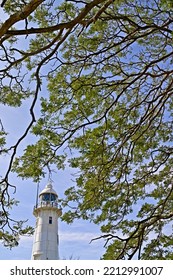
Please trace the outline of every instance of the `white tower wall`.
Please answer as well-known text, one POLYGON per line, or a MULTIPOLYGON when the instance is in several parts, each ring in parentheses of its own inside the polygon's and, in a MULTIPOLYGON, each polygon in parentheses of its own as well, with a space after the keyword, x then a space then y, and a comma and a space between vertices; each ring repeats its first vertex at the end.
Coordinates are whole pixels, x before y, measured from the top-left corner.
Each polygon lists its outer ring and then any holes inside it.
POLYGON ((42 200, 44 195, 49 197, 49 194, 52 194, 57 200, 57 195, 55 191, 53 190, 51 185, 49 184, 40 194, 40 202, 34 209, 34 214, 36 217, 36 224, 34 238, 32 254, 32 259, 35 260, 55 260, 59 259, 58 246, 59 246, 58 229, 58 218, 61 214, 61 209, 58 209, 57 201, 56 200, 52 201, 48 200, 46 201, 42 200))

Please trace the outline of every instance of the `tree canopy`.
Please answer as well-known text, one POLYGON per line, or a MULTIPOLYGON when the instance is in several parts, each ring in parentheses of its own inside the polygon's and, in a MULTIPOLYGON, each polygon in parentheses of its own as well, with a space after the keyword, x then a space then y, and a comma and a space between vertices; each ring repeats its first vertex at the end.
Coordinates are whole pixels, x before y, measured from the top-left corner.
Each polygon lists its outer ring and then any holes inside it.
POLYGON ((48 0, 16 0, 12 2, 7 0, 3 5, 4 20, 0 21, 0 102, 4 105, 19 108, 25 100, 32 100, 30 108, 30 122, 23 134, 14 145, 8 147, 6 140, 7 131, 1 121, 0 147, 2 156, 10 156, 9 164, 6 172, 1 178, 1 207, 3 219, 1 223, 0 238, 8 245, 15 244, 19 234, 30 232, 30 227, 22 229, 23 221, 16 221, 12 227, 8 209, 16 202, 10 196, 10 189, 16 188, 9 179, 10 172, 14 172, 23 179, 32 178, 36 183, 54 168, 61 169, 69 165, 76 170, 74 185, 67 189, 61 203, 67 210, 62 219, 69 223, 77 219, 89 220, 101 227, 102 235, 95 238, 105 238, 105 253, 102 259, 173 259, 173 185, 172 181, 173 147, 173 14, 172 1, 154 0, 149 1, 141 0, 96 0, 92 1, 68 0, 64 1, 48 0), (18 150, 22 142, 29 133, 35 136, 36 141, 28 145, 22 154, 18 155, 18 150), (41 108, 36 117, 36 105, 40 102, 41 108))

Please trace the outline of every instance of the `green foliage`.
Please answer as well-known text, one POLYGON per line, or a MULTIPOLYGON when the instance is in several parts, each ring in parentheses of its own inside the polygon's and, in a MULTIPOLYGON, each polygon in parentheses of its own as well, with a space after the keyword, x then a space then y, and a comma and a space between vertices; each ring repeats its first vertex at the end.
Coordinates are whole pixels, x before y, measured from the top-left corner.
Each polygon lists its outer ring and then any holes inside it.
MULTIPOLYGON (((15 0, 11 3, 10 4, 7 0, 4 6, 5 11, 9 14, 10 14, 10 15, 15 13, 19 11, 21 11, 21 9, 23 6, 24 2, 19 0, 15 0)), ((26 3, 30 2, 25 0, 25 4, 28 4, 26 3)))
POLYGON ((160 235, 159 235, 157 239, 153 239, 149 244, 148 243, 144 249, 144 253, 142 259, 155 260, 172 260, 173 258, 173 254, 172 250, 173 244, 173 235, 169 235, 169 236, 162 234, 160 235))
POLYGON ((168 9, 169 8, 173 8, 173 4, 172 0, 162 0, 161 2, 162 6, 166 9, 167 8, 168 9))
POLYGON ((3 229, 2 231, 0 228, 0 239, 5 247, 7 247, 11 249, 14 247, 19 245, 19 241, 21 236, 25 235, 32 235, 34 231, 34 229, 33 228, 29 226, 25 226, 24 230, 23 227, 22 229, 24 221, 20 221, 16 224, 15 224, 11 230, 13 231, 13 234, 10 233, 10 232, 3 229))
POLYGON ((21 106, 23 99, 26 99, 30 94, 26 92, 25 93, 21 91, 19 86, 15 85, 14 87, 4 86, 2 88, 0 94, 0 103, 2 103, 3 105, 14 106, 12 107, 17 107, 21 106))
POLYGON ((65 158, 65 155, 60 156, 56 155, 56 150, 51 149, 51 147, 49 141, 45 139, 40 139, 37 143, 36 145, 28 145, 24 155, 23 155, 20 159, 16 157, 13 165, 12 171, 13 170, 18 173, 19 176, 23 178, 28 178, 33 177, 34 181, 38 181, 40 177, 44 177, 45 175, 44 169, 47 165, 48 169, 50 164, 56 164, 56 167, 59 169, 64 167, 63 163, 65 158))
POLYGON ((6 151, 2 148, 5 146, 6 142, 6 138, 7 132, 6 134, 3 130, 1 131, 0 132, 0 146, 1 152, 5 152, 6 151))

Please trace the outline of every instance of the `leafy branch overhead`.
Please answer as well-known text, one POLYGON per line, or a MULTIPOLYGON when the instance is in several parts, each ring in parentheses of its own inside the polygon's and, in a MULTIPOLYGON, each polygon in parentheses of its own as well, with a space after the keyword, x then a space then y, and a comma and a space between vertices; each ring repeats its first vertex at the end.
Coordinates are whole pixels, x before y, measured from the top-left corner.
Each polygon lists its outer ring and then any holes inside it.
MULTIPOLYGON (((66 168, 66 163, 76 170, 75 184, 66 190, 62 205, 68 209, 62 218, 69 223, 76 219, 87 219, 101 227, 102 235, 94 239, 105 238, 105 259, 131 259, 137 256, 138 259, 173 259, 172 229, 173 211, 172 159, 173 151, 172 143, 173 75, 173 43, 173 9, 171 1, 156 0, 146 2, 137 0, 101 1, 65 1, 60 3, 56 0, 36 1, 6 1, 3 7, 5 20, 1 22, 0 35, 1 52, 0 87, 0 102, 6 106, 21 108, 25 100, 30 100, 30 122, 21 136, 14 145, 8 147, 6 140, 8 132, 1 121, 0 147, 3 155, 10 156, 8 168, 1 179, 2 191, 2 213, 7 213, 7 207, 11 200, 10 190, 15 188, 10 181, 10 172, 16 172, 22 179, 31 178, 37 182, 53 169, 66 168), (22 142, 30 132, 36 138, 35 142, 28 145, 23 153, 19 155, 18 151, 22 142), (41 102, 41 111, 37 113, 36 106, 41 102)), ((7 215, 2 225, 2 230, 10 226, 9 216, 7 215)), ((10 231, 16 230, 16 236, 19 231, 10 227, 10 231)))

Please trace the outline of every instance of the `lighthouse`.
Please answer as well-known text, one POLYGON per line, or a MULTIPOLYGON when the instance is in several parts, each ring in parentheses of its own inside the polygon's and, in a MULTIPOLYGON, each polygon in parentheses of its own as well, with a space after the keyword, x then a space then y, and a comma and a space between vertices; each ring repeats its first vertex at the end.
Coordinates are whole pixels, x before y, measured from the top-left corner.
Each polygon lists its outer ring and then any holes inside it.
POLYGON ((34 208, 33 214, 36 218, 36 223, 34 237, 32 253, 32 260, 59 260, 59 248, 58 225, 58 219, 61 215, 61 209, 58 208, 58 196, 56 192, 53 188, 51 183, 48 183, 44 189, 43 189, 39 195, 39 199, 34 208))

